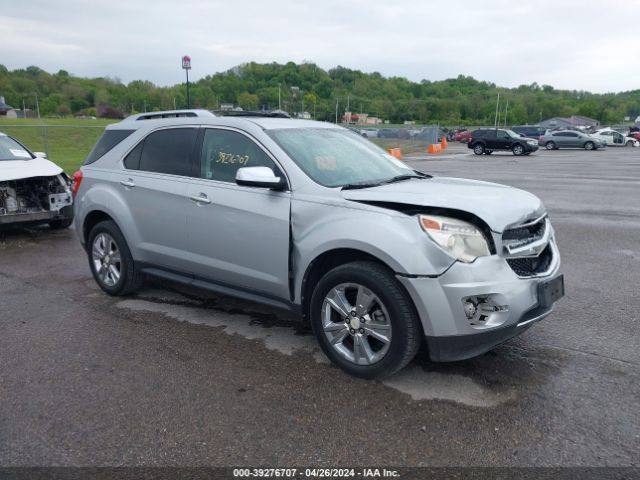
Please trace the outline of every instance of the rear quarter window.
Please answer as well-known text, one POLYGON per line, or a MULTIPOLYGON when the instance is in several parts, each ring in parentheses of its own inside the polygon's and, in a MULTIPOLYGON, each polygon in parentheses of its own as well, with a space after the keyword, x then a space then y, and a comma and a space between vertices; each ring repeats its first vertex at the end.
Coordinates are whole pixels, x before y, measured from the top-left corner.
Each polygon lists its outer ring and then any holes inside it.
POLYGON ((100 138, 87 157, 82 165, 88 165, 93 163, 99 159, 134 132, 134 130, 106 130, 100 138))

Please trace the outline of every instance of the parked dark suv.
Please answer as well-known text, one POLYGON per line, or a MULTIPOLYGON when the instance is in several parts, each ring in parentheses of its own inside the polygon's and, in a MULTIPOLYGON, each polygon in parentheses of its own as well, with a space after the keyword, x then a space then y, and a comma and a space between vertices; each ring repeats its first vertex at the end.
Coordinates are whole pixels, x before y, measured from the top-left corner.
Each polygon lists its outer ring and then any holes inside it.
POLYGON ((539 137, 545 134, 546 130, 545 128, 538 126, 523 125, 519 126, 515 126, 511 129, 516 133, 525 137, 531 138, 539 140, 539 137))
POLYGON ((533 139, 522 137, 511 130, 505 129, 478 129, 473 132, 471 138, 468 143, 468 148, 472 149, 476 155, 490 154, 494 151, 510 151, 515 155, 528 155, 538 149, 538 141, 533 139))

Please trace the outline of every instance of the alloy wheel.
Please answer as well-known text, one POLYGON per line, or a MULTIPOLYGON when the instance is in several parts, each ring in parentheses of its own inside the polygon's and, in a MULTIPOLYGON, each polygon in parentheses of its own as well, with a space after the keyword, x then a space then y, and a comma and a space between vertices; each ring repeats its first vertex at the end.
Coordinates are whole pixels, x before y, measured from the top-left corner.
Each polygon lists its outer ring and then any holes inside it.
POLYGON ((93 241, 92 250, 92 257, 93 265, 99 279, 107 286, 112 287, 116 285, 120 279, 122 272, 122 260, 118 246, 113 238, 108 234, 103 232, 98 234, 93 241))
POLYGON ((392 330, 390 318, 386 308, 378 296, 365 286, 355 283, 344 283, 336 286, 327 293, 323 302, 321 316, 323 331, 331 346, 341 357, 357 365, 371 365, 381 360, 387 353, 391 344, 392 330))

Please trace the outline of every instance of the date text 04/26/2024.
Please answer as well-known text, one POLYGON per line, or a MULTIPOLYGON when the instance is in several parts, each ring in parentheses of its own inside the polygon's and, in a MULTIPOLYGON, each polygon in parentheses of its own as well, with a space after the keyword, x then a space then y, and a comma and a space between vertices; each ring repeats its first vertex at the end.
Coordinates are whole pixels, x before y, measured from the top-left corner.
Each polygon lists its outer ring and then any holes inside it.
POLYGON ((293 468, 239 468, 233 470, 233 478, 293 478, 297 477, 312 478, 399 478, 399 472, 395 470, 383 468, 361 468, 357 469, 349 468, 307 468, 303 469, 293 468))

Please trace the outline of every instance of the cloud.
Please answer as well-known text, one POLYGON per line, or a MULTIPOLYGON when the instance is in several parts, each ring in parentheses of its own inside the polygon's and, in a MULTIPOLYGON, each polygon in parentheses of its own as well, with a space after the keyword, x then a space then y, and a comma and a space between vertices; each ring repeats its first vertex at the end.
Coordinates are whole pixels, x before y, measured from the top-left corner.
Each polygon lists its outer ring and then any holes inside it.
POLYGON ((640 41, 633 1, 611 0, 605 4, 588 0, 559 2, 547 0, 527 3, 499 0, 476 1, 460 0, 451 4, 400 0, 352 0, 248 1, 160 0, 150 3, 140 0, 89 2, 81 0, 61 0, 53 4, 43 0, 11 2, 0 11, 0 28, 3 33, 0 57, 8 69, 37 65, 49 71, 64 69, 82 76, 117 76, 124 80, 147 79, 164 86, 183 81, 179 58, 187 52, 192 58, 194 79, 250 61, 269 62, 312 61, 325 68, 341 65, 391 76, 404 76, 415 81, 424 79, 436 80, 464 74, 509 87, 536 82, 562 88, 607 92, 640 88, 640 65, 633 53, 640 41))

